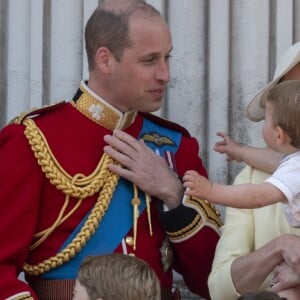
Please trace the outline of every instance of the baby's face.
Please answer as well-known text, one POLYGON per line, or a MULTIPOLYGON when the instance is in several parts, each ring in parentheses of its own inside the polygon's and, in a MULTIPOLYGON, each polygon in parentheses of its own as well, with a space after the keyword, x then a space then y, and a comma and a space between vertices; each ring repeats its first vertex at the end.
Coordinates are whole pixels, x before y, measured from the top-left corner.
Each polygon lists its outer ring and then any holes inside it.
POLYGON ((86 288, 82 285, 80 283, 77 279, 76 280, 73 292, 73 296, 72 300, 90 300, 90 299, 87 293, 86 288))

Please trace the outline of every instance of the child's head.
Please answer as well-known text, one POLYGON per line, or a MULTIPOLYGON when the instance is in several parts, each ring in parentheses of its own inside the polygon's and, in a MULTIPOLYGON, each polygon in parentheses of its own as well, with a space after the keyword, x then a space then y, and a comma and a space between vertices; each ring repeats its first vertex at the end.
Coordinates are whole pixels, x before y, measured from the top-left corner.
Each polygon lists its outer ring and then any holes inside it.
POLYGON ((288 80, 280 83, 268 91, 265 103, 261 104, 265 107, 266 103, 271 103, 273 112, 272 118, 274 126, 278 126, 282 128, 289 137, 290 137, 292 145, 297 148, 300 148, 300 129, 299 125, 300 115, 300 80, 288 80))
POLYGON ((83 300, 83 297, 89 296, 85 300, 96 300, 100 299, 107 300, 117 300, 121 299, 128 300, 138 300, 142 299, 149 300, 160 300, 160 283, 155 273, 147 263, 140 259, 131 256, 114 253, 106 255, 92 256, 87 257, 80 266, 75 286, 73 300, 83 300), (79 299, 79 293, 86 293, 79 299))
POLYGON ((252 292, 246 293, 239 297, 237 300, 287 300, 284 298, 282 298, 275 293, 274 293, 270 291, 262 291, 260 292, 252 292))

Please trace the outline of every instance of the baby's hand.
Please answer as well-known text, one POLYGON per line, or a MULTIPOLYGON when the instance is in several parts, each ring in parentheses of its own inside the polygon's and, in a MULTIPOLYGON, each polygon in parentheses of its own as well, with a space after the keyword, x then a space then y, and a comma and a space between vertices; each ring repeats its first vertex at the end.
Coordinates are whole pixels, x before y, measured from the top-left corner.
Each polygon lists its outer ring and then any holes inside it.
POLYGON ((201 175, 197 172, 193 170, 189 170, 187 171, 186 171, 183 177, 183 184, 184 188, 186 188, 185 194, 189 196, 192 196, 197 197, 202 199, 206 199, 207 196, 211 189, 212 183, 205 177, 201 175))
POLYGON ((225 154, 227 155, 227 159, 228 161, 235 160, 239 162, 241 161, 240 157, 240 153, 242 149, 242 145, 232 140, 229 135, 226 134, 222 132, 217 132, 216 136, 220 136, 223 140, 216 142, 214 147, 213 149, 217 152, 221 154, 225 154))

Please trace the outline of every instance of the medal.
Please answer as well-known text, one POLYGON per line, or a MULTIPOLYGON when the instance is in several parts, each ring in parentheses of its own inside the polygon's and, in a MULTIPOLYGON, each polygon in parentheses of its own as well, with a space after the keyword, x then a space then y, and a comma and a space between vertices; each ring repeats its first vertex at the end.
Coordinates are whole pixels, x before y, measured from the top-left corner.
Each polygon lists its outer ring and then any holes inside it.
POLYGON ((160 249, 161 256, 161 260, 163 267, 164 272, 166 272, 171 268, 174 258, 173 250, 170 242, 167 237, 163 243, 160 249))

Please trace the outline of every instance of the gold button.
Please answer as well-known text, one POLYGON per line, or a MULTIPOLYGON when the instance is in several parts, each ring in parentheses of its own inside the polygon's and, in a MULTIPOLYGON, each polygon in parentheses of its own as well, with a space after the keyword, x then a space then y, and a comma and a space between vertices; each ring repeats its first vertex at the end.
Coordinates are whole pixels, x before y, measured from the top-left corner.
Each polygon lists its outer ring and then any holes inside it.
POLYGON ((133 242, 133 237, 129 236, 127 236, 125 240, 127 245, 132 246, 133 246, 134 240, 133 242))

